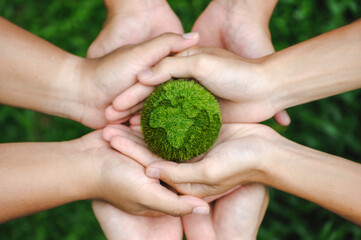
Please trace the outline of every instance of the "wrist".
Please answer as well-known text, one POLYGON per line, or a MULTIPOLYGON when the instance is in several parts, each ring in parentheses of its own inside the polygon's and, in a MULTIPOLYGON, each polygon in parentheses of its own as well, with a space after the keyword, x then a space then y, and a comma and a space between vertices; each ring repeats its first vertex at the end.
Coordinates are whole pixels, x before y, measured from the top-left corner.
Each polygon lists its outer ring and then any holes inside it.
POLYGON ((87 86, 86 85, 89 80, 88 80, 85 69, 87 60, 70 54, 64 58, 64 59, 59 67, 58 66, 59 71, 53 88, 53 92, 49 93, 55 98, 55 104, 51 107, 54 111, 54 115, 74 120, 81 123, 82 114, 85 108, 85 104, 83 100, 83 96, 82 94, 87 86))
POLYGON ((272 113, 273 115, 280 111, 291 106, 287 103, 290 94, 285 88, 283 77, 285 71, 284 67, 285 63, 280 62, 274 58, 274 53, 263 58, 259 63, 259 72, 261 77, 266 84, 265 85, 267 89, 267 101, 272 108, 272 113))
POLYGON ((92 142, 88 142, 87 136, 81 138, 67 142, 63 142, 63 144, 67 145, 67 149, 69 149, 69 154, 68 154, 71 164, 73 173, 68 175, 74 176, 74 180, 72 182, 74 195, 76 198, 76 200, 84 200, 99 199, 99 169, 101 169, 102 163, 99 159, 94 159, 91 153, 96 147, 92 142))

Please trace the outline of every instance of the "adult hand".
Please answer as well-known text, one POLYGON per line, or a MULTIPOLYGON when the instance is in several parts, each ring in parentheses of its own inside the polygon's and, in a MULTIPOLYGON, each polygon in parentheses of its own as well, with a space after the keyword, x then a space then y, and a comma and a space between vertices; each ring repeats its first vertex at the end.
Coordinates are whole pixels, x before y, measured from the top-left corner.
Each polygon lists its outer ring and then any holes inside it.
POLYGON ((180 218, 167 215, 156 217, 137 216, 129 214, 114 207, 110 204, 102 201, 93 201, 92 204, 93 210, 107 239, 112 240, 133 240, 137 239, 158 240, 181 240, 183 236, 183 232, 182 223, 180 218))
POLYGON ((264 161, 266 161, 276 149, 273 145, 279 135, 269 127, 263 125, 253 124, 223 124, 219 138, 214 147, 197 162, 177 163, 163 160, 149 150, 144 142, 140 133, 137 133, 139 126, 133 126, 132 132, 129 127, 121 126, 108 126, 103 132, 117 137, 117 143, 111 145, 121 153, 133 159, 146 163, 146 174, 152 178, 161 179, 181 193, 185 193, 203 198, 225 193, 239 185, 251 182, 257 182, 264 161))
POLYGON ((183 227, 188 240, 207 240, 220 239, 224 240, 243 239, 256 239, 259 227, 265 214, 269 199, 268 191, 264 185, 251 183, 242 186, 231 193, 215 201, 211 206, 211 213, 208 215, 203 215, 193 214, 182 217, 183 227))
MULTIPOLYGON (((268 75, 263 71, 262 64, 263 59, 255 60, 244 59, 226 50, 217 48, 192 48, 178 54, 177 56, 165 58, 150 70, 147 70, 138 74, 138 78, 141 83, 148 86, 154 86, 162 83, 173 77, 186 78, 192 77, 196 79, 206 88, 219 98, 222 114, 222 118, 225 123, 234 123, 247 122, 251 123, 264 121, 270 118, 281 109, 276 106, 272 102, 277 83, 268 79, 268 75)), ((140 94, 143 98, 133 96, 125 92, 122 98, 126 98, 135 105, 146 97, 146 94, 140 94)))
POLYGON ((181 51, 194 45, 198 42, 198 34, 192 33, 182 35, 167 33, 141 44, 130 46, 120 48, 104 57, 96 59, 85 59, 80 68, 82 81, 79 85, 79 93, 78 100, 83 107, 83 111, 79 111, 80 116, 78 120, 85 125, 94 128, 102 128, 109 122, 125 122, 131 114, 142 108, 142 103, 131 107, 133 103, 121 97, 115 97, 126 90, 128 94, 135 98, 142 97, 132 93, 139 91, 145 92, 149 94, 153 91, 154 87, 144 86, 136 83, 137 81, 136 77, 139 72, 152 66, 165 57, 174 52, 181 51), (126 111, 118 112, 118 108, 126 109, 126 111))
MULTIPOLYGON (((151 215, 158 214, 154 211, 160 212, 175 216, 178 216, 192 213, 196 207, 201 207, 204 211, 208 211, 208 204, 202 200, 191 196, 179 196, 161 185, 159 180, 149 178, 145 175, 144 162, 141 164, 111 148, 111 146, 102 139, 101 132, 97 131, 87 135, 80 140, 80 146, 81 154, 79 157, 86 159, 94 164, 94 170, 96 174, 87 181, 93 182, 89 198, 94 199, 98 199, 109 202, 118 208, 128 213, 139 215, 151 215)), ((118 144, 118 139, 105 131, 102 136, 109 141, 111 145, 118 144)), ((134 148, 133 151, 138 151, 138 148, 134 148)))
POLYGON ((105 0, 105 4, 107 8, 107 16, 103 28, 100 33, 88 49, 87 57, 92 58, 102 57, 103 56, 122 46, 130 44, 138 44, 151 39, 165 32, 183 33, 183 28, 181 22, 165 0, 129 0, 125 1, 111 0, 105 0))
MULTIPOLYGON (((272 44, 271 37, 268 26, 271 15, 278 0, 262 1, 258 0, 250 1, 241 0, 237 1, 229 0, 213 0, 199 17, 193 27, 192 31, 200 33, 200 40, 199 45, 206 47, 217 47, 227 49, 244 58, 259 58, 274 53, 274 48, 272 44)), ((289 125, 290 119, 286 111, 283 110, 275 114, 275 120, 282 125, 289 125)))
POLYGON ((194 195, 202 198, 223 193, 241 184, 245 184, 253 182, 262 182, 264 175, 263 167, 265 162, 274 156, 277 149, 276 145, 278 134, 267 126, 254 124, 224 124, 217 142, 213 148, 207 153, 203 157, 200 161, 193 163, 177 163, 166 161, 157 161, 148 166, 146 170, 147 175, 156 179, 160 179, 172 186, 180 193, 194 195))

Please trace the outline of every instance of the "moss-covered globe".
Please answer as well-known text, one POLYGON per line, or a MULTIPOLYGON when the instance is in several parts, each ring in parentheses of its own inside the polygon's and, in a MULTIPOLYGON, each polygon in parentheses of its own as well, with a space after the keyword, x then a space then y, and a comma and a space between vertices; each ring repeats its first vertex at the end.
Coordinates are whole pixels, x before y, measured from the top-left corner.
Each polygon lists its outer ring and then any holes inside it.
POLYGON ((154 153, 167 160, 176 161, 185 161, 200 155, 208 150, 214 144, 218 137, 222 122, 219 104, 213 95, 201 85, 192 80, 177 79, 179 80, 171 80, 159 86, 147 99, 141 113, 141 127, 145 142, 154 153))

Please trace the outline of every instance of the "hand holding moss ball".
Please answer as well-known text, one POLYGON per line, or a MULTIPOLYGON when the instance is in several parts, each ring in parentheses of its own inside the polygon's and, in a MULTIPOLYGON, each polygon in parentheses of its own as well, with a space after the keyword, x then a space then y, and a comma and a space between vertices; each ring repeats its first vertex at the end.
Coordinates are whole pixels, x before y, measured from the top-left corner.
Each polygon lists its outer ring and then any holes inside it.
POLYGON ((200 155, 208 150, 216 141, 218 137, 222 122, 219 104, 213 95, 202 86, 194 81, 181 79, 177 80, 171 80, 158 87, 148 98, 141 113, 141 128, 144 136, 144 140, 152 151, 159 156, 167 160, 176 161, 185 161, 200 155))

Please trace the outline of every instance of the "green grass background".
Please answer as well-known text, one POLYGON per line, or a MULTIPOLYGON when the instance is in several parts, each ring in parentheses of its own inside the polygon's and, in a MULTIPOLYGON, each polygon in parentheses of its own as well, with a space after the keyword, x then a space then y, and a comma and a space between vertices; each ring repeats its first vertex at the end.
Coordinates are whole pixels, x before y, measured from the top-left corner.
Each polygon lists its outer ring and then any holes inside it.
MULTIPOLYGON (((81 56, 85 56, 87 48, 100 30, 105 16, 105 10, 101 0, 63 0, 59 1, 39 0, 0 0, 0 15, 69 52, 81 56)), ((361 152, 361 126, 358 121, 361 117, 361 92, 358 90, 330 98, 290 109, 288 110, 293 120, 292 125, 286 128, 276 125, 272 120, 267 122, 286 137, 304 145, 360 162, 361 152)), ((356 240, 361 238, 361 228, 314 204, 274 189, 270 189, 270 204, 259 233, 258 239, 323 239, 327 240, 338 239, 356 240)), ((359 0, 280 0, 272 18, 270 27, 275 47, 279 50, 351 22, 361 16, 361 4, 359 0)), ((89 200, 70 204, 0 225, 0 239, 105 239, 103 234, 91 210, 89 200)), ((90 130, 71 121, 11 107, 0 106, 0 142, 39 141, 56 141, 73 139, 83 135, 90 130)), ((170 4, 182 20, 186 31, 190 30, 195 19, 208 4, 209 0, 169 0, 170 4)))

